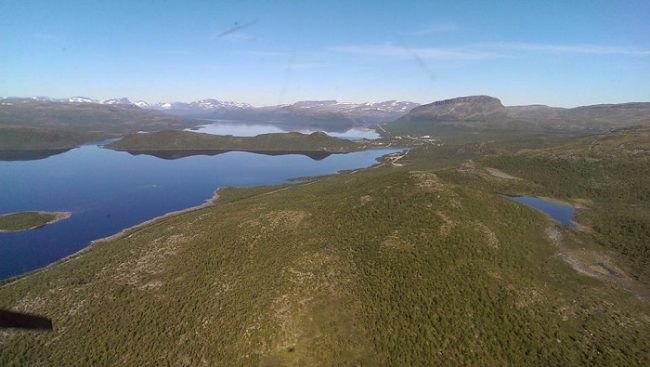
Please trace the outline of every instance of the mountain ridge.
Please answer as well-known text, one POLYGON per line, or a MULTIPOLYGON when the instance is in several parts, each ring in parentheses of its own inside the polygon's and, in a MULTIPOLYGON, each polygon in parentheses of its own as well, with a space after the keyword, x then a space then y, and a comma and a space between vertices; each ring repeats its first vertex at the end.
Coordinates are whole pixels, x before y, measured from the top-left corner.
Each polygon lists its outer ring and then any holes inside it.
POLYGON ((631 102, 615 104, 599 104, 569 108, 553 107, 539 104, 518 106, 504 106, 499 99, 489 96, 480 95, 476 96, 459 97, 433 102, 415 108, 394 122, 395 124, 406 123, 427 123, 454 124, 471 127, 503 128, 516 129, 587 130, 601 131, 631 126, 650 126, 650 102, 631 102))
POLYGON ((133 102, 124 97, 100 100, 77 96, 59 99, 44 97, 18 98, 18 97, 0 98, 0 108, 5 105, 35 102, 69 104, 80 106, 89 105, 106 105, 128 107, 136 107, 146 111, 155 111, 178 117, 194 119, 237 120, 251 122, 276 124, 286 128, 329 128, 333 131, 342 132, 356 126, 369 126, 379 123, 386 123, 397 119, 419 105, 415 102, 390 100, 379 102, 366 102, 362 103, 340 102, 335 100, 299 101, 292 104, 285 104, 258 107, 242 102, 227 101, 211 98, 188 102, 167 102, 151 103, 140 100, 133 102))
POLYGON ((429 123, 433 129, 438 125, 522 130, 526 129, 562 131, 602 131, 630 126, 650 126, 650 102, 630 102, 614 104, 600 104, 568 108, 547 106, 541 104, 506 106, 497 98, 486 95, 473 95, 440 100, 421 105, 413 102, 392 100, 380 102, 355 103, 332 100, 300 101, 290 104, 256 107, 247 103, 207 99, 187 103, 181 102, 149 103, 141 100, 133 102, 124 97, 100 101, 78 96, 65 99, 54 99, 46 97, 19 98, 15 97, 0 99, 0 123, 15 122, 6 120, 7 111, 16 105, 41 107, 45 105, 58 109, 76 110, 114 108, 120 111, 132 111, 137 114, 157 113, 168 118, 191 119, 196 126, 199 119, 244 121, 250 123, 272 124, 287 129, 323 129, 334 132, 343 132, 355 127, 371 127, 377 124, 403 125, 416 124, 429 123))

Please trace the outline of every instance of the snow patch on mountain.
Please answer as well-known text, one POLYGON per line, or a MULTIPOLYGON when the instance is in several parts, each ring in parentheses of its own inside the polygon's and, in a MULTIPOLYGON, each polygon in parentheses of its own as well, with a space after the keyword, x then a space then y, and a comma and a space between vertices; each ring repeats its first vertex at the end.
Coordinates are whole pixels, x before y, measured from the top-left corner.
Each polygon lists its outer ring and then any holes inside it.
POLYGON ((67 98, 69 99, 67 101, 71 103, 96 103, 96 101, 90 98, 78 96, 74 96, 76 97, 67 98))
POLYGON ((115 98, 111 99, 103 100, 100 102, 101 104, 112 105, 131 105, 133 104, 128 98, 122 97, 124 98, 115 98))
POLYGON ((140 100, 138 101, 133 102, 133 104, 141 108, 146 109, 151 107, 151 106, 148 102, 140 100))

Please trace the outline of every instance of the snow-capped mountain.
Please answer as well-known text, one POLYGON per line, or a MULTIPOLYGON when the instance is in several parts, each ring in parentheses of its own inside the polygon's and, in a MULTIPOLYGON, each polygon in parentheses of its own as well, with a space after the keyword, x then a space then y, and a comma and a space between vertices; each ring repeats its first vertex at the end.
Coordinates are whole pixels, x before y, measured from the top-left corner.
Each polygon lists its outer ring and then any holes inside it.
POLYGON ((223 101, 215 99, 206 99, 187 103, 183 102, 167 102, 152 104, 145 108, 155 109, 181 115, 199 115, 217 111, 243 110, 254 108, 250 104, 230 101, 223 101))
POLYGON ((320 123, 324 121, 334 121, 341 122, 346 125, 371 125, 380 122, 392 121, 402 116, 418 105, 412 102, 404 101, 392 101, 362 103, 340 102, 335 100, 299 101, 291 104, 261 107, 254 107, 250 104, 212 99, 205 99, 189 103, 177 102, 160 103, 151 106, 150 108, 181 116, 214 119, 226 119, 278 123, 320 123))
POLYGON ((101 104, 114 105, 131 105, 135 104, 131 102, 128 98, 123 97, 121 98, 115 98, 111 99, 103 100, 100 102, 101 104))
POLYGON ((138 107, 145 109, 149 109, 151 106, 148 102, 140 100, 138 101, 136 101, 132 103, 138 107))
POLYGON ((406 113, 420 104, 408 101, 401 101, 391 100, 389 101, 380 102, 374 103, 367 103, 362 105, 364 105, 378 110, 390 112, 399 112, 406 113))
MULTIPOLYGON (((308 100, 304 101, 298 101, 294 103, 290 106, 293 106, 295 108, 302 108, 306 109, 311 108, 315 108, 335 105, 340 104, 338 101, 334 100, 308 100)), ((286 106, 290 105, 282 105, 282 107, 286 106)))
MULTIPOLYGON (((323 126, 344 130, 356 126, 369 126, 379 123, 394 121, 406 114, 419 104, 406 101, 391 101, 359 103, 341 102, 334 100, 312 100, 300 101, 290 104, 260 107, 255 107, 247 103, 238 102, 215 99, 206 99, 190 102, 165 102, 151 103, 141 100, 134 102, 125 97, 100 100, 79 96, 61 99, 53 99, 45 97, 34 97, 23 99, 27 101, 47 103, 100 104, 146 110, 153 110, 176 116, 192 118, 233 120, 262 123, 269 123, 291 127, 301 126, 315 128, 323 126)), ((5 103, 22 103, 18 100, 4 100, 5 103)))
POLYGON ((52 101, 52 99, 48 97, 42 96, 34 96, 36 97, 31 97, 31 99, 36 101, 43 102, 47 102, 52 101))
POLYGON ((206 99, 190 103, 190 105, 196 106, 203 109, 207 110, 211 110, 228 108, 245 109, 252 108, 254 107, 247 103, 228 101, 222 101, 214 99, 206 99))
POLYGON ((304 101, 298 102, 292 105, 294 108, 305 109, 310 109, 322 111, 337 112, 349 113, 358 112, 363 112, 370 113, 375 112, 392 114, 393 113, 406 113, 418 105, 417 103, 405 101, 400 101, 390 100, 392 101, 357 103, 330 101, 304 101))
POLYGON ((37 96, 29 99, 41 102, 93 103, 108 105, 127 105, 136 106, 143 109, 149 109, 162 111, 176 115, 219 118, 219 114, 224 113, 228 114, 239 113, 265 114, 276 112, 282 114, 291 112, 301 114, 342 114, 352 118, 357 118, 361 115, 379 115, 383 118, 395 115, 404 115, 419 104, 407 101, 397 101, 393 100, 380 102, 369 102, 363 103, 341 102, 334 100, 313 100, 300 101, 290 104, 261 107, 255 107, 247 103, 221 100, 217 99, 206 99, 190 102, 164 102, 152 103, 142 100, 134 102, 125 97, 99 100, 81 96, 59 99, 37 96))
POLYGON ((74 103, 97 103, 97 101, 90 98, 80 96, 76 96, 67 99, 67 102, 74 103))

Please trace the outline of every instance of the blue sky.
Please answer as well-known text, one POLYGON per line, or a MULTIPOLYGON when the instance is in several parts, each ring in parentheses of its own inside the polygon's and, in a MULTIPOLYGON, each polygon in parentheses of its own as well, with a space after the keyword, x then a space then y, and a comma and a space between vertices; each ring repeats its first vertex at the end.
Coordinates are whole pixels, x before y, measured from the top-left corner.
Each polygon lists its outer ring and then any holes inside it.
POLYGON ((133 100, 162 101, 186 101, 209 98, 249 102, 256 105, 269 105, 309 99, 335 99, 356 102, 398 99, 424 103, 462 95, 487 94, 501 98, 505 105, 539 103, 561 106, 650 100, 650 0, 577 1, 272 1, 52 1, 0 0, 0 96, 37 96, 65 97, 80 95, 99 99, 126 96, 133 100))

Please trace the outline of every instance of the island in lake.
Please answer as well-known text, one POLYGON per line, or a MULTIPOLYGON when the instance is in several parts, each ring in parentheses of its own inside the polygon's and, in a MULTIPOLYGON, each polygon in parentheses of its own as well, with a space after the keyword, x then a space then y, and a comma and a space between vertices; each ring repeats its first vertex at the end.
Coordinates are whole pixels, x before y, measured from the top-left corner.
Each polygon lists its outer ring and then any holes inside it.
POLYGON ((68 218, 71 216, 71 212, 56 212, 34 211, 24 211, 26 212, 7 213, 9 214, 0 215, 0 232, 17 232, 30 230, 42 227, 68 218))
POLYGON ((152 133, 141 133, 128 135, 120 140, 104 146, 110 149, 129 152, 135 154, 153 152, 160 153, 183 152, 183 156, 190 154, 203 154, 211 152, 243 151, 268 154, 347 153, 364 149, 366 145, 362 143, 332 137, 322 132, 316 132, 309 134, 304 134, 296 132, 263 134, 252 137, 223 136, 185 131, 163 131, 152 133))

